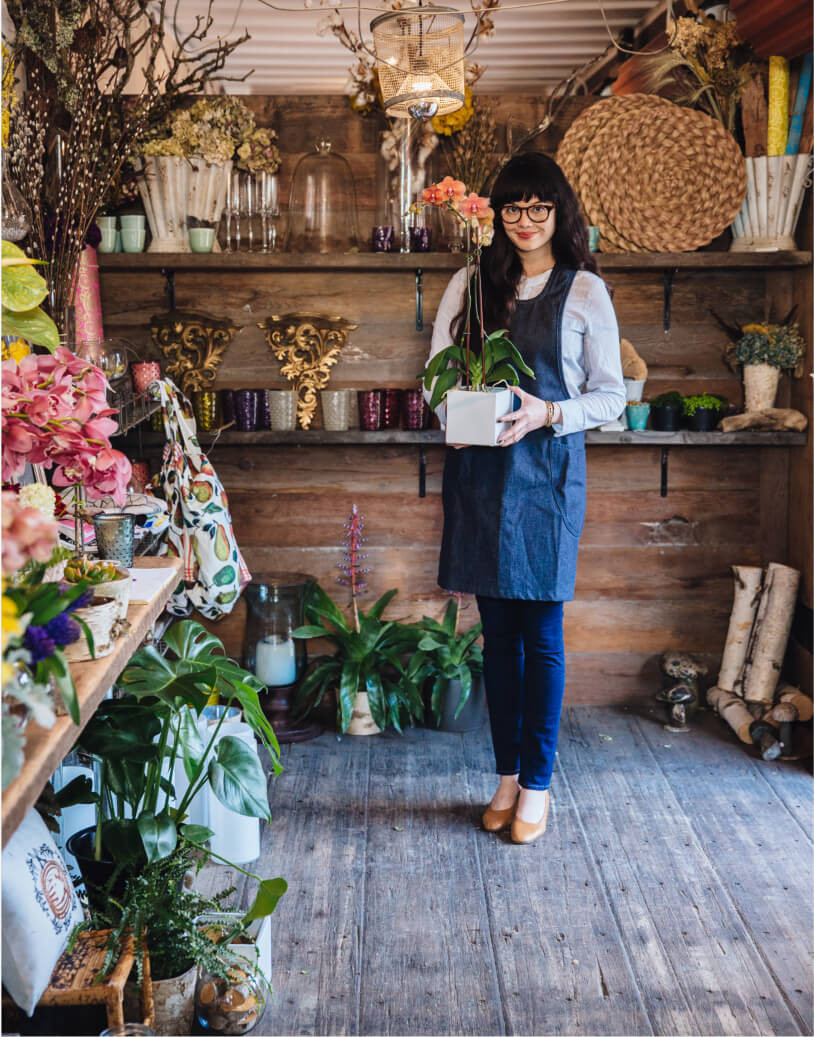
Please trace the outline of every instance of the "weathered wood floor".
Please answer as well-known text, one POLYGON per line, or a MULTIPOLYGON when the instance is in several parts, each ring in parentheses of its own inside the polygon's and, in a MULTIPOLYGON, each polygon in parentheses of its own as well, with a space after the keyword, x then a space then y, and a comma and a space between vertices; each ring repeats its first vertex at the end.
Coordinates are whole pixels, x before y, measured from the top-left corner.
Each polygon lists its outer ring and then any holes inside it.
POLYGON ((335 734, 283 750, 284 773, 271 786, 273 821, 266 831, 258 872, 286 877, 290 888, 273 917, 275 999, 257 1034, 672 1034, 812 1034, 812 782, 805 765, 766 764, 751 758, 709 713, 690 735, 669 734, 645 704, 636 709, 576 707, 564 711, 547 834, 528 848, 479 830, 478 817, 495 784, 488 731, 462 736, 415 730, 403 736, 337 739, 335 734))

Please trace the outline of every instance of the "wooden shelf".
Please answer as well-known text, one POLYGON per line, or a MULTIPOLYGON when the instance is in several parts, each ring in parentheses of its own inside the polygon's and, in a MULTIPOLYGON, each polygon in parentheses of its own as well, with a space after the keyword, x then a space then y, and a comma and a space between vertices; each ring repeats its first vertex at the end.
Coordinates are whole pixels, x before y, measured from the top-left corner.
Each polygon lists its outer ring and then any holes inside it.
MULTIPOLYGON (((275 253, 242 252, 201 254, 131 253, 103 254, 99 256, 99 267, 104 270, 208 270, 221 272, 238 271, 305 271, 319 269, 373 271, 387 272, 397 270, 455 270, 463 264, 463 254, 444 252, 414 253, 376 253, 368 252, 328 254, 279 252, 275 253)), ((795 251, 768 253, 740 253, 709 251, 679 253, 637 254, 596 254, 602 272, 617 270, 712 269, 785 268, 810 266, 813 253, 806 251, 795 251)))
POLYGON ((58 717, 50 730, 31 722, 25 728, 25 760, 21 772, 5 790, 2 797, 2 842, 4 846, 37 798, 48 780, 64 756, 68 753, 100 702, 118 677, 164 607, 181 576, 182 564, 181 559, 149 557, 135 559, 136 568, 171 568, 174 572, 150 604, 130 606, 127 617, 131 625, 131 632, 118 640, 112 653, 99 660, 70 664, 80 705, 80 722, 78 726, 67 716, 58 717))
MULTIPOLYGON (((444 432, 437 429, 419 431, 389 430, 374 432, 352 429, 341 432, 331 432, 319 429, 286 431, 265 430, 246 432, 227 429, 216 438, 219 446, 259 446, 292 445, 302 446, 345 445, 444 445, 444 432)), ((786 432, 746 430, 732 433, 681 430, 677 432, 644 431, 607 431, 591 430, 586 433, 586 443, 590 445, 679 446, 803 446, 807 440, 806 432, 786 432)), ((144 445, 157 445, 166 442, 161 434, 149 433, 143 436, 144 445)), ((211 446, 216 437, 216 433, 202 433, 199 437, 205 447, 211 446)))

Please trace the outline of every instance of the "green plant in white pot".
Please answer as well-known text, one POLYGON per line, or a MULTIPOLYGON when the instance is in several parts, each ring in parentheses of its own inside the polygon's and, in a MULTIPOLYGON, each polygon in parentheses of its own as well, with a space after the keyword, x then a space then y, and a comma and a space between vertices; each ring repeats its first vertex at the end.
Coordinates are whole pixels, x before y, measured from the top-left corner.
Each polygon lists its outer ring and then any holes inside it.
POLYGON ((458 633, 458 601, 454 597, 448 604, 441 624, 426 615, 416 626, 423 635, 418 643, 418 649, 408 663, 406 672, 409 679, 420 686, 428 679, 432 680, 430 705, 437 723, 441 724, 444 717, 458 718, 472 695, 475 679, 481 675, 483 670, 482 650, 477 641, 483 629, 480 622, 464 632, 458 633))
POLYGON ((519 384, 518 369, 531 378, 535 377, 504 328, 486 335, 484 327, 480 262, 482 249, 492 241, 494 213, 489 206, 489 199, 467 194, 462 182, 447 178, 425 190, 419 207, 429 204, 444 208, 462 225, 464 232, 467 278, 466 309, 459 342, 448 347, 431 358, 422 375, 424 387, 432 392, 430 406, 433 411, 446 400, 446 441, 453 444, 495 446, 499 435, 506 428, 498 419, 519 406, 517 398, 506 386, 519 384), (473 335, 478 345, 473 348, 473 335))

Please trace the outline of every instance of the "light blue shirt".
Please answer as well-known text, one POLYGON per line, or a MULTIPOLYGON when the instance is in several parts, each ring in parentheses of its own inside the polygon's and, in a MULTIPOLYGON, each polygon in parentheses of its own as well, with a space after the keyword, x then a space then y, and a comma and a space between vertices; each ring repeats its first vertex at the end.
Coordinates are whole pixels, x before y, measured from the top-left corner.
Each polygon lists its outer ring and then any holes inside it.
MULTIPOLYGON (((569 399, 557 400, 562 412, 562 421, 553 425, 554 434, 559 436, 598 427, 619 417, 625 408, 626 394, 622 373, 619 330, 613 306, 607 289, 601 278, 589 271, 577 271, 567 299, 563 319, 561 345, 563 376, 569 399)), ((453 274, 440 302, 433 328, 430 357, 453 343, 449 330, 450 322, 461 310, 466 284, 466 267, 453 274)), ((517 297, 522 300, 531 299, 541 291, 550 275, 550 271, 534 277, 521 277, 517 297)), ((445 420, 445 404, 436 409, 443 427, 445 420)), ((424 394, 429 404, 431 391, 425 390, 424 394)))

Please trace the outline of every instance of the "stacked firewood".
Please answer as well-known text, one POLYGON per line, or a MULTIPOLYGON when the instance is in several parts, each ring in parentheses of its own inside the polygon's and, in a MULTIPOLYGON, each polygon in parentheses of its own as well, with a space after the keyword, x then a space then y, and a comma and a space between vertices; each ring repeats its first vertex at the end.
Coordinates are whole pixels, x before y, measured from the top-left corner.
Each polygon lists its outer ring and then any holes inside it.
POLYGON ((758 567, 732 566, 735 579, 735 595, 722 662, 716 685, 707 691, 707 701, 730 726, 744 743, 758 745, 763 760, 795 757, 794 737, 796 725, 810 721, 812 714, 812 699, 797 688, 779 680, 792 622, 800 577, 799 571, 780 564, 771 563, 765 571, 758 567))

